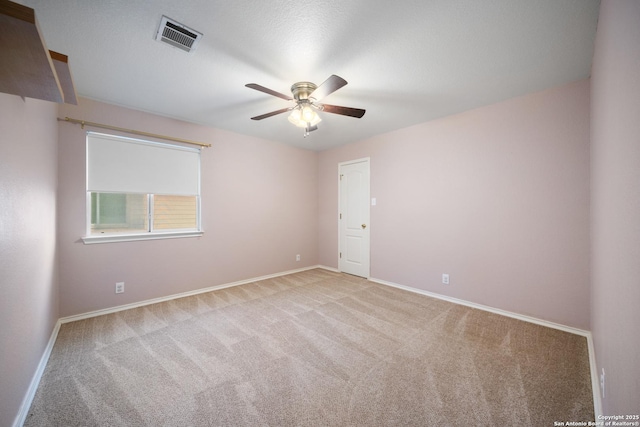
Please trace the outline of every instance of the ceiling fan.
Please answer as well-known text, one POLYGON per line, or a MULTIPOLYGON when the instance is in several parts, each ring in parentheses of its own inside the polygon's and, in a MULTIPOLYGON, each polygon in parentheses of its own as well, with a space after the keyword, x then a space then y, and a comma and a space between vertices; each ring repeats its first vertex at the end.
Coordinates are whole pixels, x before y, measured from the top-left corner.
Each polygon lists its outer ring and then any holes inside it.
POLYGON ((286 95, 254 83, 246 84, 246 87, 266 93, 289 101, 293 101, 295 105, 250 118, 253 120, 260 120, 290 111, 289 121, 295 125, 305 129, 305 137, 312 131, 317 130, 317 125, 321 120, 317 113, 319 111, 359 118, 363 116, 367 110, 319 103, 319 101, 347 84, 347 81, 336 75, 332 75, 319 86, 309 82, 300 82, 294 83, 291 87, 292 96, 286 95))

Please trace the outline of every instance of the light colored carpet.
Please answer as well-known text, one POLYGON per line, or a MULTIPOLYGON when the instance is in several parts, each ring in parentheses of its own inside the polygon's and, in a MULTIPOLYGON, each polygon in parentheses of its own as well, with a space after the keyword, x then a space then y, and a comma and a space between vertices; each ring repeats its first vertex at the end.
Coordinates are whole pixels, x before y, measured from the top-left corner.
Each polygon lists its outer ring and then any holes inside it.
POLYGON ((555 421, 594 420, 586 338, 389 287, 347 275, 317 269, 61 325, 57 340, 26 421, 26 426, 357 426, 552 426, 555 421))

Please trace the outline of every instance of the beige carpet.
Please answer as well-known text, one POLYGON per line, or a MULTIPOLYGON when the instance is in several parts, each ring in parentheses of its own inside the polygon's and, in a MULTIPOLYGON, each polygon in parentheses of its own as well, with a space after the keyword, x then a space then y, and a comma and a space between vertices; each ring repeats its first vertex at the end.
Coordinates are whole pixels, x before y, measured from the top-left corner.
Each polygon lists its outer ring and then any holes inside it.
POLYGON ((59 335, 26 421, 26 426, 246 426, 553 426, 554 421, 585 421, 594 419, 586 338, 365 281, 359 278, 317 269, 62 325, 59 335))

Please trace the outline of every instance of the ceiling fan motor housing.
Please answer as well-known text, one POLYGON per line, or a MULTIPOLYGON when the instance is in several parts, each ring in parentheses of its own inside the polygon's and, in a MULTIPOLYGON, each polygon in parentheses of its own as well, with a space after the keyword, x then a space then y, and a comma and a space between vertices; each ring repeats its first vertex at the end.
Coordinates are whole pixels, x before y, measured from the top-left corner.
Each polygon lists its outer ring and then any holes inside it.
POLYGON ((297 101, 309 99, 308 98, 317 87, 314 83, 308 82, 296 82, 291 87, 291 91, 294 97, 297 101))

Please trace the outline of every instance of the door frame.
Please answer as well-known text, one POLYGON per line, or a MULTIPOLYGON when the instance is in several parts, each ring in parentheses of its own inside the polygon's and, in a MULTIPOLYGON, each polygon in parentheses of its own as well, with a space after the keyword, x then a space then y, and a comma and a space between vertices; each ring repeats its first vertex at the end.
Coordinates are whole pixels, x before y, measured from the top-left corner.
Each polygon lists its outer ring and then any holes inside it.
POLYGON ((368 223, 369 232, 369 237, 367 240, 368 246, 366 249, 368 253, 368 262, 366 279, 370 277, 371 265, 370 247, 371 245, 370 233, 371 213, 371 157, 364 157, 362 158, 340 162, 338 164, 337 178, 338 194, 338 211, 336 215, 338 227, 338 242, 337 253, 338 257, 337 259, 338 271, 342 273, 341 266, 341 262, 340 257, 342 237, 342 231, 340 215, 341 211, 342 196, 341 181, 340 176, 342 167, 347 165, 366 162, 368 170, 368 194, 366 194, 366 208, 368 212, 369 224, 368 223))

